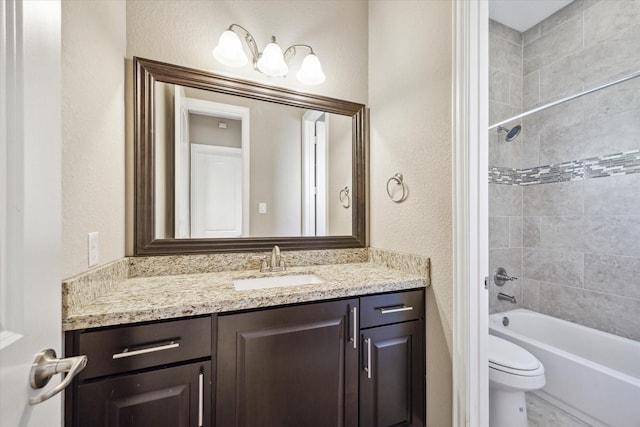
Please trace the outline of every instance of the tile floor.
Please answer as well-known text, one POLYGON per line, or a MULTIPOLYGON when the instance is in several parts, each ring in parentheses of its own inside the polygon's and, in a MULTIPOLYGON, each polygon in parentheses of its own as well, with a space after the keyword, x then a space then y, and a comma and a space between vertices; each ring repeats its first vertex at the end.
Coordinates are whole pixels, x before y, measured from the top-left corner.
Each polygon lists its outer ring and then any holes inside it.
POLYGON ((529 427, 589 427, 591 426, 547 401, 530 393, 526 393, 528 423, 529 427))

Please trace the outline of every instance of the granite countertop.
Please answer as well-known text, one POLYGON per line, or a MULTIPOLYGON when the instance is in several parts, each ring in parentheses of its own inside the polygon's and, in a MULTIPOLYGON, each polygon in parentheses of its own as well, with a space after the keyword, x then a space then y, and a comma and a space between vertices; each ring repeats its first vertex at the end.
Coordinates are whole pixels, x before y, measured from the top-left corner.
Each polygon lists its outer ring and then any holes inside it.
POLYGON ((62 322, 64 331, 191 316, 338 298, 426 287, 428 283, 424 277, 384 267, 368 262, 361 263, 292 267, 281 273, 261 273, 257 271, 230 271, 207 273, 128 278, 110 286, 108 292, 103 292, 88 300, 70 304, 65 308, 62 322), (325 281, 319 284, 241 291, 235 290, 232 280, 242 278, 274 276, 292 274, 315 274, 325 281))

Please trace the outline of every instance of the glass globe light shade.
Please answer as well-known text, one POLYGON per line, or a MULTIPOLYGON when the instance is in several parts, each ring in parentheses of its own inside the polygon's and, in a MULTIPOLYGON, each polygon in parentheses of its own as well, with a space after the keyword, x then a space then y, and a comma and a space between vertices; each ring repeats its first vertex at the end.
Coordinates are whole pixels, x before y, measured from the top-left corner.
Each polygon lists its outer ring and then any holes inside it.
POLYGON ((297 74, 296 75, 297 78, 301 83, 309 85, 316 85, 320 84, 324 82, 326 77, 322 70, 320 62, 318 58, 315 54, 311 53, 305 57, 297 74))
POLYGON ((257 67, 260 72, 272 77, 278 77, 286 75, 288 71, 288 67, 284 59, 282 49, 274 42, 270 42, 265 48, 260 58, 257 62, 257 67))
POLYGON ((217 46, 213 50, 213 57, 221 63, 228 66, 235 67, 244 66, 248 60, 247 56, 244 52, 241 41, 236 33, 231 30, 226 30, 221 35, 217 46))

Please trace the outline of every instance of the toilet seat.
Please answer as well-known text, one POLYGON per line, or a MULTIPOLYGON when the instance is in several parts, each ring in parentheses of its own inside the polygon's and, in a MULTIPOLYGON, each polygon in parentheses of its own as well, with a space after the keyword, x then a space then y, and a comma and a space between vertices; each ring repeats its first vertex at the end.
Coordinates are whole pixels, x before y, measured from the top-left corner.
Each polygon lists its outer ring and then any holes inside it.
POLYGON ((488 349, 489 367, 502 372, 514 375, 532 377, 544 374, 544 367, 533 355, 523 348, 497 336, 489 335, 488 349))
POLYGON ((491 427, 528 427, 525 393, 541 389, 545 386, 546 380, 542 363, 532 354, 516 344, 496 336, 489 335, 488 348, 489 367, 488 371, 489 381, 489 419, 491 427))

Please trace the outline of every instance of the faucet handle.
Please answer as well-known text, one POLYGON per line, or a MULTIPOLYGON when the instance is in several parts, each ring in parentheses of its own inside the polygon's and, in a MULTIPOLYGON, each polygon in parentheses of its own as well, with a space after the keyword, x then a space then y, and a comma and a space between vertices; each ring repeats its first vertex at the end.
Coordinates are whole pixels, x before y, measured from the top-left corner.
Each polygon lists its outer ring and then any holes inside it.
POLYGON ((495 272, 494 275, 494 283, 498 286, 502 286, 508 281, 518 280, 517 279, 517 277, 513 277, 509 276, 506 270, 502 267, 498 267, 495 272))
POLYGON ((269 267, 267 261, 267 256, 265 255, 261 256, 254 256, 251 258, 256 259, 260 259, 261 261, 260 272, 265 272, 269 270, 269 267))

